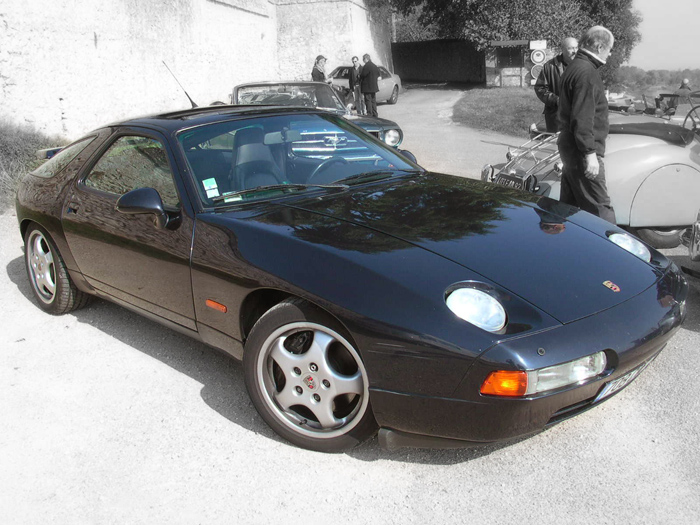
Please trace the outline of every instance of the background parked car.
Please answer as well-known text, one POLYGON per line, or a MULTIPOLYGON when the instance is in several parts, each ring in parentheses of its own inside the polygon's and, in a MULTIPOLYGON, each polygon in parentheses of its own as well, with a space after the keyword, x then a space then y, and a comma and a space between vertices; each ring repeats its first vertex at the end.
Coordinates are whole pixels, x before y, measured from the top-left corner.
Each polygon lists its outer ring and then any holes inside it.
MULTIPOLYGON (((681 126, 669 125, 654 117, 617 115, 611 114, 610 134, 607 140, 605 161, 606 165, 606 181, 618 225, 625 227, 656 248, 672 248, 679 245, 682 232, 695 220, 697 209, 697 197, 700 193, 700 163, 698 134, 681 126)), ((521 189, 559 199, 562 166, 556 142, 558 135, 541 135, 510 152, 507 164, 498 170, 487 164, 482 171, 482 180, 521 189)), ((688 118, 694 129, 695 113, 693 109, 688 118)))
MULTIPOLYGON (((378 81, 379 91, 376 96, 378 102, 386 101, 390 104, 395 104, 398 100, 399 94, 402 90, 402 84, 399 76, 389 71, 384 66, 378 66, 380 77, 378 81)), ((345 88, 349 88, 350 71, 353 67, 352 66, 341 66, 334 69, 329 76, 332 80, 333 85, 345 88)))
POLYGON ((235 87, 231 96, 231 104, 291 106, 310 107, 321 109, 341 116, 393 147, 398 147, 403 139, 403 132, 397 123, 390 120, 377 117, 353 115, 336 90, 326 83, 318 82, 291 82, 263 82, 242 84, 235 87))
POLYGON ((700 211, 699 209, 696 221, 684 232, 681 238, 682 242, 688 249, 689 261, 687 265, 682 265, 682 269, 688 274, 696 278, 700 279, 700 211))

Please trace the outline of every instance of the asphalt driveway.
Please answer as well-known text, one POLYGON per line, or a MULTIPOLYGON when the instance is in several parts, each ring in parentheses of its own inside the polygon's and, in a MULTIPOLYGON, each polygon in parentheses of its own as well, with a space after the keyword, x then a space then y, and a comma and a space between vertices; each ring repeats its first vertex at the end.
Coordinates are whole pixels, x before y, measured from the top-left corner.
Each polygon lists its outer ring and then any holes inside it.
MULTIPOLYGON (((62 317, 47 316, 34 303, 24 269, 22 244, 13 212, 0 215, 0 434, 0 521, 4 524, 77 524, 306 523, 317 520, 331 524, 405 523, 697 523, 700 510, 700 398, 696 390, 700 372, 700 282, 691 292, 688 318, 682 330, 637 381, 599 407, 516 444, 478 449, 383 451, 375 439, 346 454, 327 455, 298 449, 277 438, 258 416, 246 394, 240 365, 203 345, 109 303, 98 301, 85 309, 62 317)), ((489 142, 519 143, 519 139, 482 134, 451 123, 451 109, 460 91, 412 89, 402 95, 397 106, 379 106, 379 115, 396 120, 406 130, 405 148, 414 152, 424 167, 476 178, 483 163, 503 160, 506 148, 489 142)))

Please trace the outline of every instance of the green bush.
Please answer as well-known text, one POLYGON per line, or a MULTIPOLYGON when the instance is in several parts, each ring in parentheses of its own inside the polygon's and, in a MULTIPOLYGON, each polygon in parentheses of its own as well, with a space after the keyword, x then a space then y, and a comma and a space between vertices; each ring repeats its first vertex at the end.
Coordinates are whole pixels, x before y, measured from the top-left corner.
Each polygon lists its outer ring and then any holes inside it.
POLYGON ((537 97, 533 88, 488 88, 481 87, 467 90, 462 98, 456 104, 453 111, 453 120, 474 129, 495 131, 499 133, 526 138, 528 134, 530 125, 543 119, 543 105, 537 97))
POLYGON ((65 145, 67 141, 59 136, 49 136, 39 132, 29 126, 15 124, 4 119, 0 121, 0 212, 4 211, 12 205, 18 183, 24 175, 39 166, 43 161, 36 159, 36 150, 65 145))

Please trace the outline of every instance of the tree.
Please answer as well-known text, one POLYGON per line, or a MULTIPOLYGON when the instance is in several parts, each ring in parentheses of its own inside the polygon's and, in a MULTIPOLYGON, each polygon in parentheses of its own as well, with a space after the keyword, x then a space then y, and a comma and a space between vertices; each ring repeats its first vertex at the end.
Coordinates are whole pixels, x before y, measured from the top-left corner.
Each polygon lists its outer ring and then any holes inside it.
POLYGON ((617 68, 628 59, 634 46, 641 40, 638 28, 642 16, 632 8, 632 0, 412 0, 391 0, 393 7, 403 16, 416 16, 422 27, 434 27, 440 38, 458 38, 473 41, 479 49, 484 49, 494 40, 546 40, 558 44, 564 37, 573 36, 578 38, 592 25, 604 25, 612 31, 616 38, 615 47, 608 64, 601 72, 606 81, 611 81, 617 68))

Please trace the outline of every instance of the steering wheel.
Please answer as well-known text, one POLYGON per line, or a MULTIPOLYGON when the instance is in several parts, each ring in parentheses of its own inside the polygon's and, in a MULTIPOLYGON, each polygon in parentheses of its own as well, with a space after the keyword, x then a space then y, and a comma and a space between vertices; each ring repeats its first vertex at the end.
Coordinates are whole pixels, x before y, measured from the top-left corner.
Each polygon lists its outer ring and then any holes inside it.
POLYGON ((348 161, 343 157, 330 157, 322 162, 316 167, 308 178, 306 183, 311 183, 312 181, 319 173, 335 163, 348 164, 348 161))
POLYGON ((687 129, 691 129, 696 132, 700 127, 700 105, 696 105, 691 108, 685 118, 683 123, 683 127, 687 129), (687 126, 688 122, 692 123, 691 127, 687 126))

